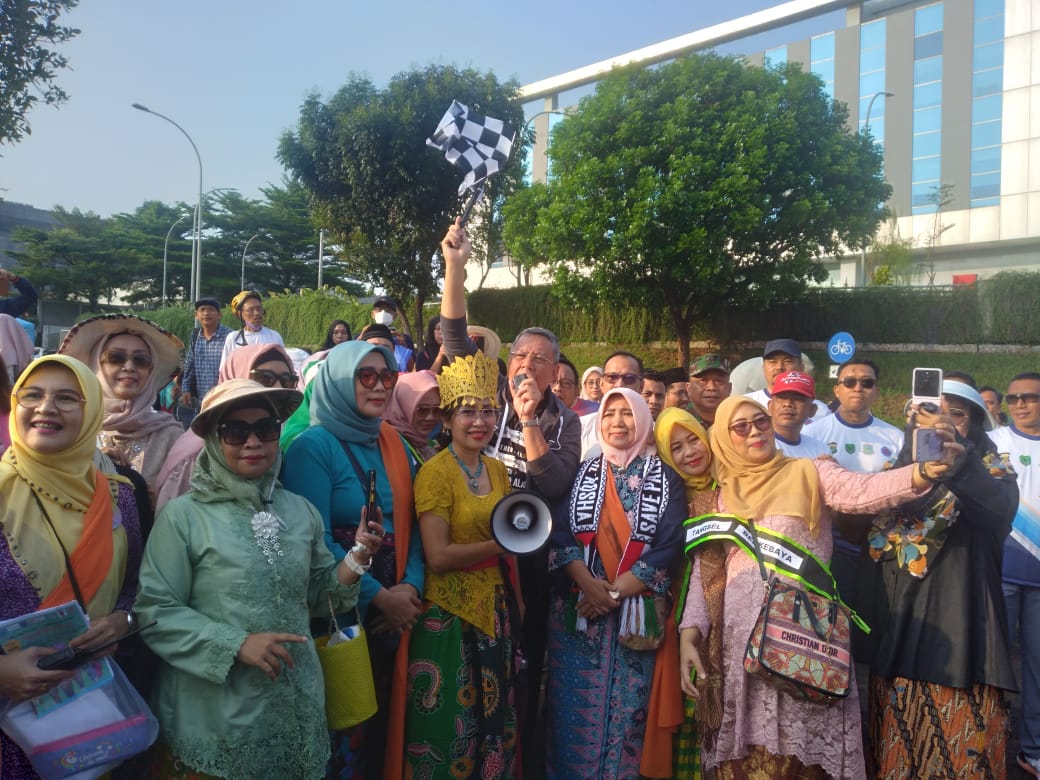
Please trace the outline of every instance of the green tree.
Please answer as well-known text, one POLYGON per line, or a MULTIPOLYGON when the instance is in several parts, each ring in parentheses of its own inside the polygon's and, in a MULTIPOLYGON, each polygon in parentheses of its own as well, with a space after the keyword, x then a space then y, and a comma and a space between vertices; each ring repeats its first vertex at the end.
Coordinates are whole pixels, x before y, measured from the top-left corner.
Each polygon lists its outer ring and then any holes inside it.
POLYGON ((544 246, 537 229, 539 213, 550 203, 551 194, 548 186, 541 182, 534 183, 515 192, 502 207, 504 225, 503 232, 503 242, 510 255, 518 285, 529 284, 531 271, 548 257, 548 249, 544 246))
POLYGON ((148 258, 118 240, 118 232, 113 220, 102 218, 91 212, 85 214, 76 209, 70 212, 58 207, 52 212, 61 225, 51 231, 23 228, 15 230, 13 238, 25 247, 23 251, 12 251, 20 273, 30 279, 50 297, 60 300, 84 300, 90 309, 95 311, 100 302, 112 303, 118 290, 122 290, 133 284, 148 258))
POLYGON ((68 99, 65 91, 55 83, 58 71, 68 66, 67 58, 52 49, 78 34, 80 30, 59 24, 60 14, 75 7, 79 0, 0 0, 0 144, 16 142, 32 132, 27 116, 34 104, 40 101, 49 105, 58 105, 68 99))
POLYGON ((891 286, 897 284, 910 284, 916 272, 913 250, 913 240, 901 238, 898 226, 898 220, 894 217, 889 218, 887 235, 882 239, 874 242, 867 256, 867 265, 865 269, 869 276, 869 284, 876 286, 891 286))
POLYGON ((669 318, 677 338, 679 359, 687 365, 692 325, 735 303, 760 307, 803 293, 808 283, 826 278, 820 257, 867 244, 883 215, 881 205, 891 193, 881 174, 881 156, 868 137, 849 132, 846 107, 828 98, 821 81, 794 65, 768 70, 711 54, 697 54, 654 68, 629 67, 611 72, 553 132, 549 150, 554 178, 550 183, 551 203, 538 214, 539 240, 549 249, 555 289, 568 298, 636 304, 669 318))
POLYGON ((163 256, 168 234, 166 299, 168 303, 187 299, 191 264, 191 239, 193 209, 185 204, 171 205, 156 201, 147 201, 132 212, 115 214, 108 226, 112 243, 140 258, 132 278, 121 285, 128 303, 158 306, 162 300, 163 256))
MULTIPOLYGON (((381 288, 401 302, 414 302, 415 329, 404 311, 406 329, 422 332, 422 304, 436 294, 444 268, 434 259, 447 226, 461 210, 457 190, 462 174, 425 142, 454 98, 474 110, 522 127, 523 117, 515 82, 500 83, 494 74, 443 66, 430 66, 395 75, 385 89, 377 89, 367 78, 355 76, 325 103, 315 94, 304 100, 296 130, 283 134, 277 157, 313 196, 318 218, 343 248, 343 261, 352 276, 381 288)), ((490 179, 485 200, 471 218, 475 241, 483 241, 484 251, 493 255, 499 243, 493 231, 500 229, 492 211, 499 199, 520 184, 522 149, 515 151, 506 169, 490 179)))

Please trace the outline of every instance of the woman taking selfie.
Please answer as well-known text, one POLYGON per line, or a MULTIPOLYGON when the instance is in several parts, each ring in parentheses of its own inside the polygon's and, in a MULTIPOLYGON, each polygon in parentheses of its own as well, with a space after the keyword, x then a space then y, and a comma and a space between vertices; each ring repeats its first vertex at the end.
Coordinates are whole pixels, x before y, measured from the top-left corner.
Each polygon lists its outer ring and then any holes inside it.
MULTIPOLYGON (((865 778, 858 698, 853 675, 847 697, 823 704, 782 688, 774 681, 744 671, 745 650, 764 601, 764 584, 757 558, 733 542, 722 541, 726 564, 704 577, 701 547, 695 550, 680 630, 688 633, 697 682, 722 675, 720 728, 702 731, 704 769, 714 768, 719 780, 759 776, 780 779, 865 778), (712 653, 712 632, 721 632, 721 654, 712 653), (706 636, 709 653, 701 648, 706 636)), ((853 514, 873 514, 922 495, 963 453, 950 428, 942 428, 945 459, 874 474, 848 472, 830 458, 788 458, 777 450, 770 419, 762 406, 744 396, 729 397, 719 405, 711 432, 713 471, 721 491, 716 511, 736 516, 745 524, 752 519, 757 533, 768 534, 773 541, 791 540, 826 565, 831 557, 830 509, 853 514)), ((682 681, 685 691, 702 703, 701 686, 682 681)), ((781 583, 799 584, 779 571, 773 572, 781 583)))

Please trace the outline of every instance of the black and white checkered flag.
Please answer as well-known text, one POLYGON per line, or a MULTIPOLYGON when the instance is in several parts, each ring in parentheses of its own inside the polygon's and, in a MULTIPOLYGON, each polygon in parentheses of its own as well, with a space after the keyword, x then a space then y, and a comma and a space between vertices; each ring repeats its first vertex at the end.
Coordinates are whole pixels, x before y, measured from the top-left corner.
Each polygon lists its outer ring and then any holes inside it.
POLYGON ((501 169, 508 159, 515 135, 515 128, 501 120, 471 112, 465 105, 453 100, 433 135, 427 139, 426 144, 444 152, 447 160, 466 173, 458 191, 461 195, 501 169))

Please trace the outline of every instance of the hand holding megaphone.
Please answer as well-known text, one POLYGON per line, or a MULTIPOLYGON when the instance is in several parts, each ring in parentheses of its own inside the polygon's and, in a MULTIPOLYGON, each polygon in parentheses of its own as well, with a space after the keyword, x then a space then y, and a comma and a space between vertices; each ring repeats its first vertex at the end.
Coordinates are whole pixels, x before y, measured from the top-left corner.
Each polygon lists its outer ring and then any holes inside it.
POLYGON ((491 531, 496 542, 506 551, 518 555, 524 555, 536 552, 547 544, 552 527, 552 518, 548 504, 540 495, 528 490, 514 490, 496 503, 491 515, 491 531))

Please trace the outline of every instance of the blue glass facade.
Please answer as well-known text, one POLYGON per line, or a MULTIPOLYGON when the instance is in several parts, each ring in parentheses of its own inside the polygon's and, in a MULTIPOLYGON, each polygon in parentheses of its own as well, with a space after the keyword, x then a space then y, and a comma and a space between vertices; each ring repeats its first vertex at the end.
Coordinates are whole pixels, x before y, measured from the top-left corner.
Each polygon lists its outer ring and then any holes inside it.
POLYGON ((834 96, 835 68, 835 37, 833 32, 810 39, 810 71, 819 76, 824 84, 824 89, 832 100, 834 96))
POLYGON ((912 123, 911 210, 913 214, 932 213, 937 209, 941 182, 942 168, 941 146, 942 138, 942 96, 944 3, 938 3, 917 9, 914 14, 913 117, 912 123))
POLYGON ((998 205, 1000 200, 1001 135, 1004 47, 1004 0, 974 0, 971 160, 970 207, 998 205))
POLYGON ((882 95, 871 105, 871 100, 877 93, 886 91, 886 62, 887 20, 882 18, 860 26, 860 59, 858 130, 862 133, 865 129, 867 119, 866 112, 870 108, 870 132, 877 143, 884 146, 886 101, 882 95))

